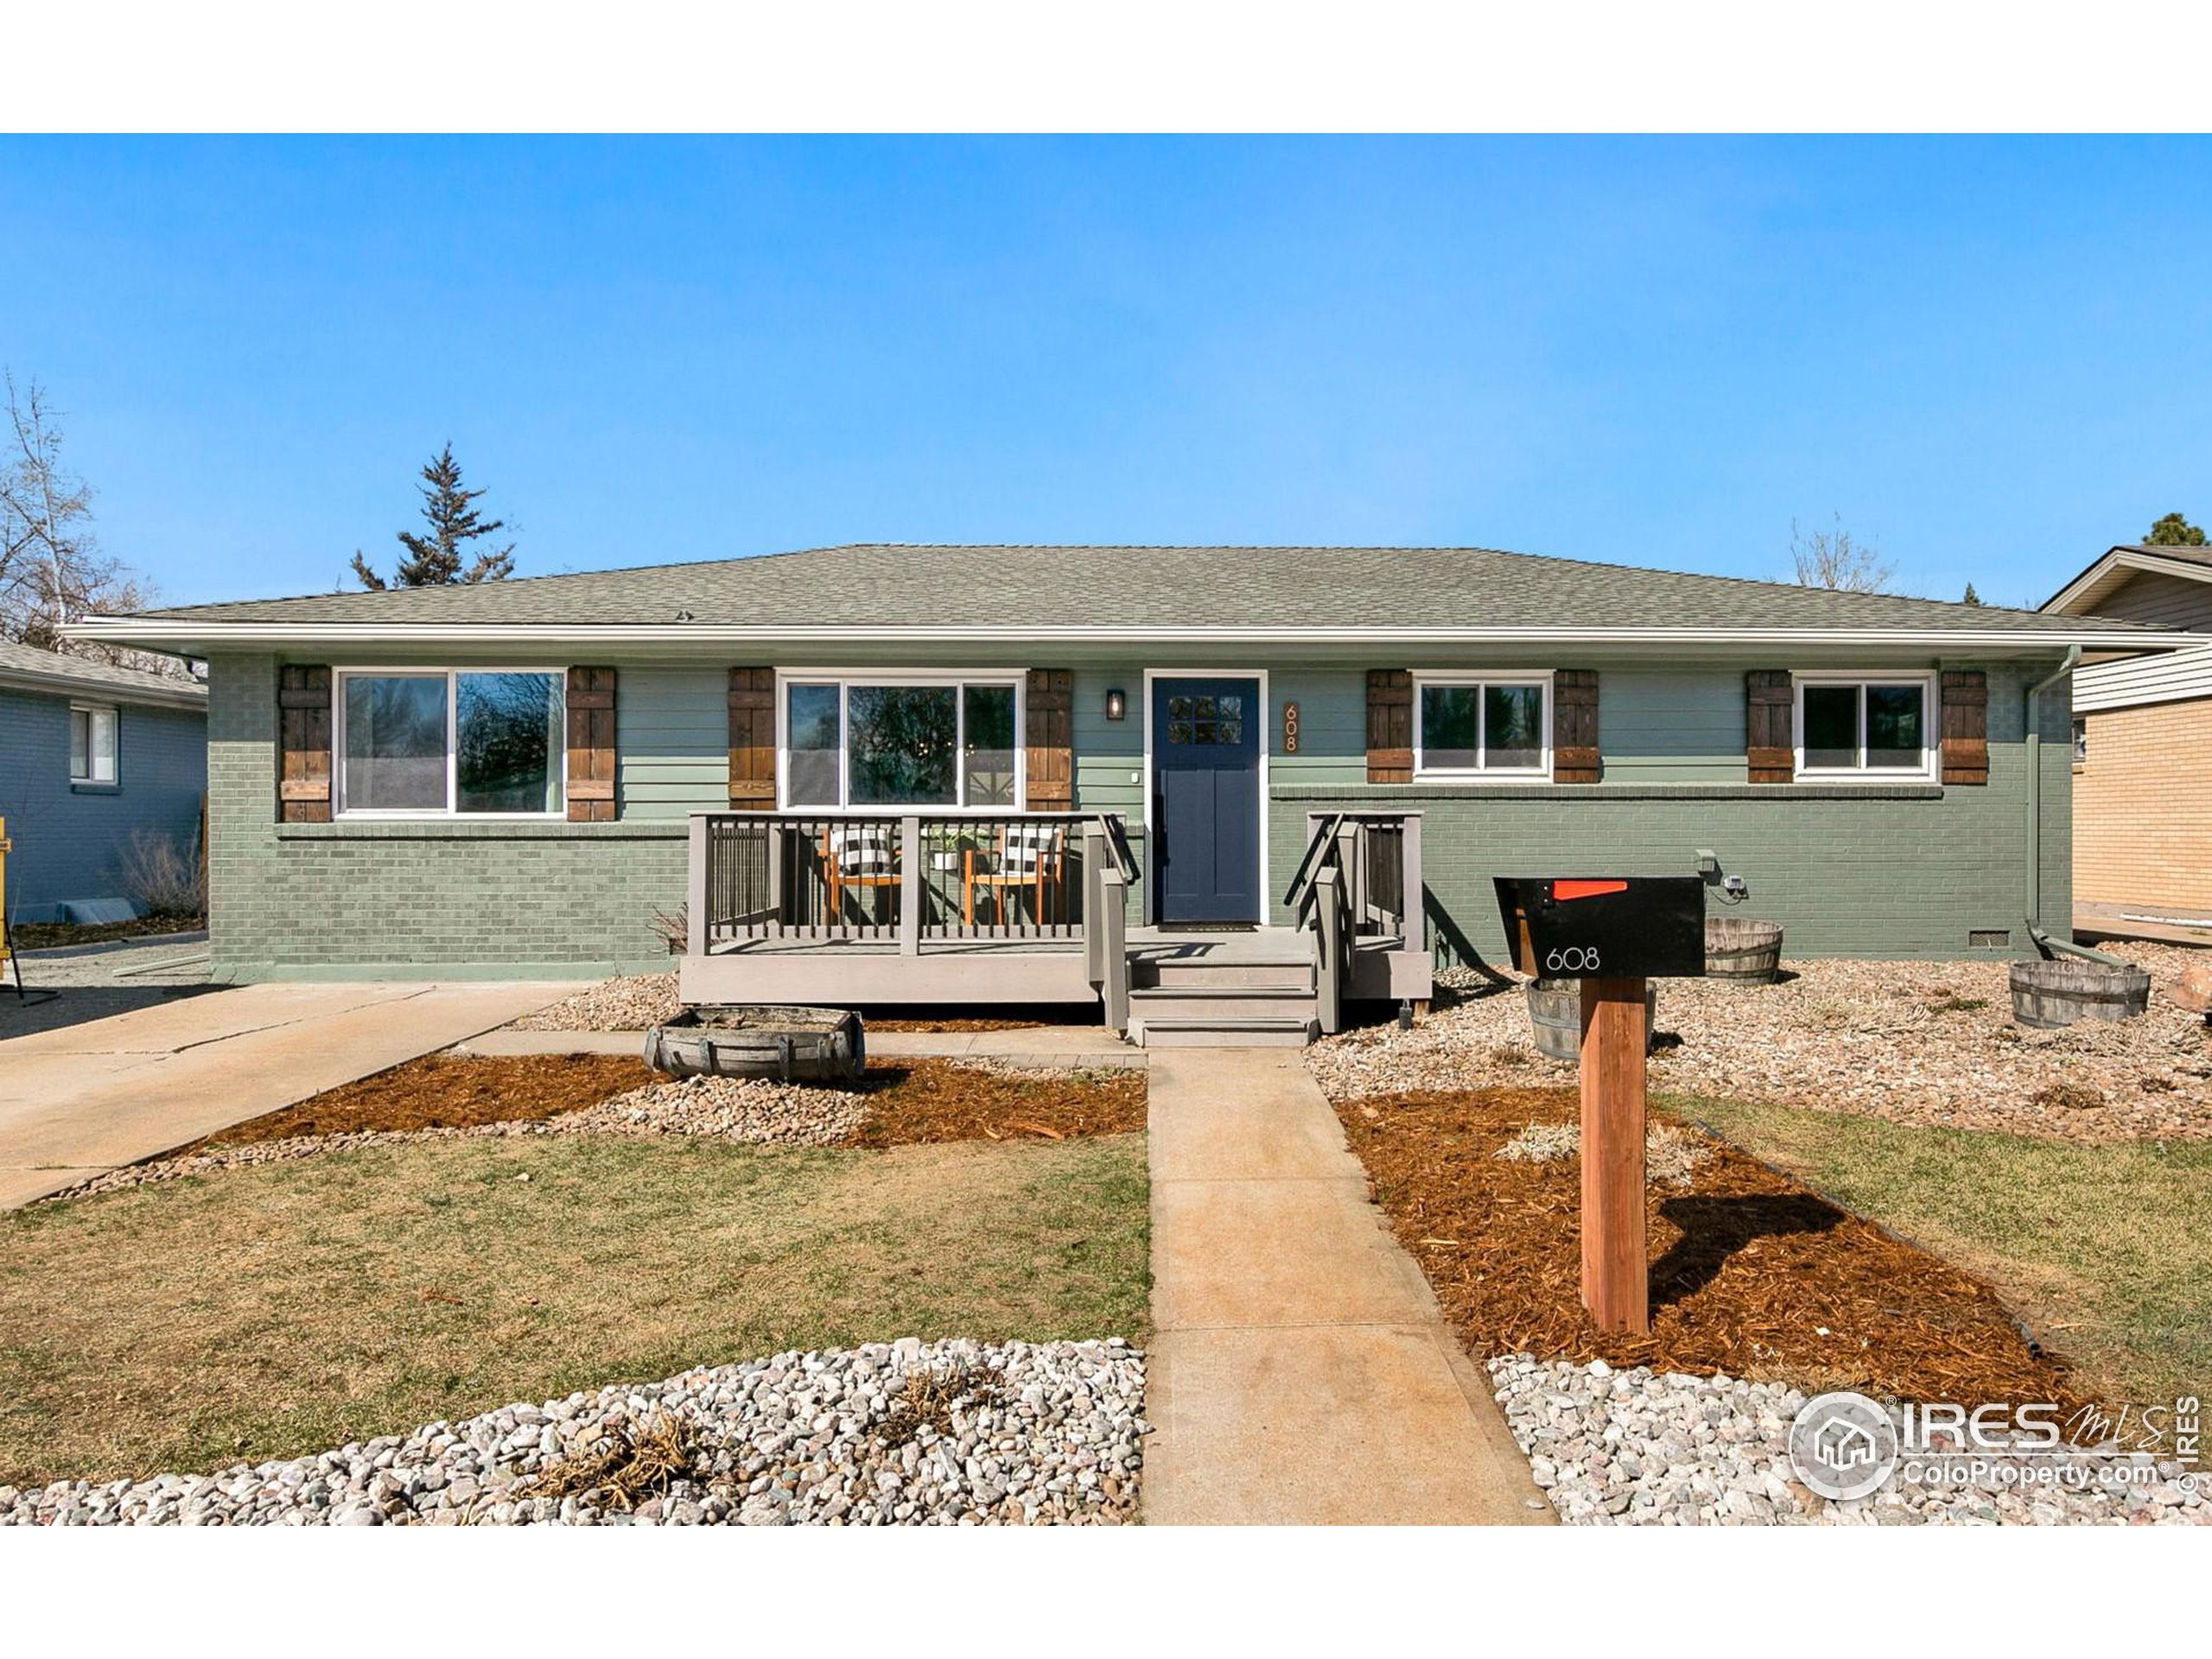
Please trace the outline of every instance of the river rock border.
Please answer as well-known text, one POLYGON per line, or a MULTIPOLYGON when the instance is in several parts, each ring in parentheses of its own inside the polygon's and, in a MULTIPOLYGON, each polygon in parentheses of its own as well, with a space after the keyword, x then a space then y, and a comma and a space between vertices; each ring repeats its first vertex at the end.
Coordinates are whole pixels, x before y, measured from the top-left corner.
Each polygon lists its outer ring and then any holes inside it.
POLYGON ((2082 1491, 1910 1485, 1895 1479, 1868 1497, 1844 1503, 1825 1500, 1796 1480, 1786 1451, 1789 1427, 1806 1396, 1780 1384, 1611 1368, 1602 1361, 1580 1364, 1519 1354, 1493 1359, 1488 1363, 1497 1397, 1539 1487, 1568 1523, 1635 1525, 2209 1524, 2212 1515, 2196 1478, 2177 1465, 2158 1465, 2159 1479, 2117 1490, 2094 1485, 2082 1491))
POLYGON ((456 1424, 444 1421, 307 1458, 237 1465, 210 1474, 0 1490, 0 1525, 781 1524, 913 1525, 1128 1522, 1136 1515, 1141 1462, 1144 1356, 1122 1338, 1036 1344, 908 1339, 848 1350, 795 1351, 533 1405, 512 1405, 456 1424), (611 1428, 643 1429, 666 1419, 680 1423, 692 1452, 689 1472, 628 1509, 601 1490, 557 1497, 522 1495, 549 1470, 588 1453, 611 1428), (916 1417, 910 1377, 943 1403, 916 1417))

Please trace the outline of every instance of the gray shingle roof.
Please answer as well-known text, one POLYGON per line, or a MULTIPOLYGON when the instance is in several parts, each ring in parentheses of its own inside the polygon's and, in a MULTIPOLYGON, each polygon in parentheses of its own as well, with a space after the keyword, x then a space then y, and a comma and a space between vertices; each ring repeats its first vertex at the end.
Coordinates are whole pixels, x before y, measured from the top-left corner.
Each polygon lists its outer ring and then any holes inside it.
POLYGON ((0 683, 34 683, 62 690, 80 689, 86 693, 99 693, 127 701, 136 696, 166 702, 206 700, 206 688, 200 682, 115 665, 0 639, 0 683))
MULTIPOLYGON (((149 618, 218 624, 357 624, 378 629, 444 625, 664 626, 780 626, 1143 627, 1267 628, 1753 628, 1783 630, 1936 629, 2048 631, 2051 619, 2036 613, 1892 596, 1827 592, 1783 583, 1655 570, 1480 549, 1325 547, 977 546, 860 544, 753 557, 435 588, 210 604, 145 613, 149 618)), ((2082 619, 2069 627, 2127 632, 2129 625, 2082 619)))

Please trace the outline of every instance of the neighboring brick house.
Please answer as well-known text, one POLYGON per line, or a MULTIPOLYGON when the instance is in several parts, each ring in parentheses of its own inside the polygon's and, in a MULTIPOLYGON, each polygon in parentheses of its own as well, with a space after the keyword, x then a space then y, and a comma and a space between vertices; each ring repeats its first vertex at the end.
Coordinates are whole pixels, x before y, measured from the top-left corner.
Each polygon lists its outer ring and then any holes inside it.
POLYGON ((77 634, 204 656, 211 662, 213 948, 219 976, 577 973, 666 963, 652 917, 689 907, 687 976, 732 1000, 1052 1000, 1083 995, 1120 946, 1090 931, 1125 917, 1133 953, 1239 926, 1303 953, 1313 872, 1337 863, 1351 932, 1389 947, 1389 995, 1426 996, 1429 962, 1500 954, 1493 874, 1691 872, 1708 850, 1803 955, 1955 957, 2023 952, 2033 909, 2063 931, 2070 912, 2065 658, 2172 649, 2174 637, 2126 624, 1471 550, 1344 548, 868 547, 462 586, 208 605, 83 623, 77 634))
POLYGON ((125 898, 119 865, 134 834, 145 830, 172 838, 185 856, 195 856, 201 799, 207 785, 207 688, 192 680, 151 674, 0 640, 0 815, 13 845, 5 868, 7 908, 15 923, 61 920, 66 905, 125 898))
MULTIPOLYGON (((2201 921, 2212 918, 2212 641, 2198 648, 2082 668, 2075 677, 2073 743, 2075 906, 2084 922, 2101 918, 2201 921)), ((2066 585, 2041 608, 2055 615, 2122 620, 2170 630, 2212 634, 2212 547, 2124 545, 2113 547, 2066 585)))

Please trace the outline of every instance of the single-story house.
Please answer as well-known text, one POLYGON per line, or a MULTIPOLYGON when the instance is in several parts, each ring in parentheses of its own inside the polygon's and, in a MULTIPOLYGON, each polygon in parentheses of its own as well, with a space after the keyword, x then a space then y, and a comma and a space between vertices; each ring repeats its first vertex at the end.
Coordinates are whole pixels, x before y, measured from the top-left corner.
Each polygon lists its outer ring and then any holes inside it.
POLYGON ((78 634, 205 656, 212 666, 213 952, 219 977, 579 974, 667 963, 655 916, 682 939, 683 989, 696 1001, 859 1002, 1090 1001, 1149 1040, 1301 1037, 1347 996, 1427 997, 1432 963, 1503 957, 1492 874, 1696 871, 1749 884, 1746 913, 1784 922, 1793 954, 1948 957, 2022 952, 2031 915, 2063 930, 2070 913, 2067 668, 2074 658, 2173 648, 2178 638, 2128 624, 1461 549, 865 545, 463 586, 204 605, 79 624, 78 634))
MULTIPOLYGON (((2201 921, 2212 916, 2212 640, 2190 649, 2086 667, 2076 676, 2073 708, 2075 910, 2086 922, 2118 918, 2201 921)), ((2108 550, 2044 603, 2043 611, 2055 617, 2115 619, 2196 635, 2212 634, 2212 547, 2120 544, 2108 550)))
POLYGON ((12 843, 5 870, 7 912, 15 923, 91 919, 128 902, 122 868, 135 835, 149 832, 170 838, 182 858, 196 857, 200 806, 207 783, 207 689, 194 681, 109 664, 0 640, 0 818, 12 843))

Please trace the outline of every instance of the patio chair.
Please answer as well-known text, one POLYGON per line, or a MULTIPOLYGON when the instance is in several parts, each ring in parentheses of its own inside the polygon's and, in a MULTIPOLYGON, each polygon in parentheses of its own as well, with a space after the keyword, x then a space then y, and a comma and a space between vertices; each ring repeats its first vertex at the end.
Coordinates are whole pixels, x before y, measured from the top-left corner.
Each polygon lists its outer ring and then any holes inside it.
POLYGON ((1063 876, 1066 843, 1066 826, 1057 823, 1010 823, 999 825, 995 849, 987 854, 971 846, 964 851, 963 865, 963 923, 973 927, 978 889, 993 893, 1001 925, 1007 919, 1007 894, 1027 889, 1033 893, 1036 924, 1045 924, 1047 889, 1057 890, 1063 876))
POLYGON ((899 824, 894 821, 833 825, 823 830, 820 849, 827 882, 830 917, 838 923, 843 920, 844 895, 848 889, 875 890, 897 889, 903 877, 899 868, 899 824))

